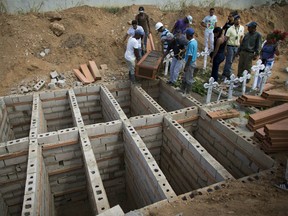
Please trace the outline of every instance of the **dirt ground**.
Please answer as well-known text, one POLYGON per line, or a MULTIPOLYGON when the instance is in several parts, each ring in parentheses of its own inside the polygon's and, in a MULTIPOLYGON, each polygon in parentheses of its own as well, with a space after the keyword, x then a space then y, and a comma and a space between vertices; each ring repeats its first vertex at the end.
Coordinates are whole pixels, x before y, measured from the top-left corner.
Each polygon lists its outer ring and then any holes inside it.
MULTIPOLYGON (((14 15, 0 14, 0 96, 16 93, 21 85, 31 86, 40 79, 44 79, 46 83, 50 82, 49 73, 54 70, 66 76, 68 87, 72 87, 77 79, 72 72, 72 68, 78 68, 80 64, 86 63, 90 60, 95 60, 96 65, 107 64, 108 70, 102 70, 103 82, 128 78, 124 55, 126 44, 122 42, 128 28, 127 22, 133 19, 137 13, 139 6, 124 7, 115 14, 108 10, 85 6, 68 9, 58 13, 63 17, 60 21, 56 21, 65 27, 65 33, 57 38, 50 29, 49 13, 34 13, 14 15), (49 53, 42 58, 39 54, 49 48, 49 53)), ((286 153, 278 157, 282 165, 276 174, 269 176, 265 179, 250 183, 230 182, 228 187, 210 194, 195 197, 186 201, 176 201, 165 206, 150 210, 149 215, 175 215, 181 213, 185 215, 250 215, 288 215, 288 193, 276 189, 273 184, 283 180, 286 153)), ((203 50, 203 38, 204 30, 200 25, 201 20, 208 14, 209 8, 190 7, 180 11, 162 11, 154 6, 145 6, 145 10, 150 17, 151 30, 155 40, 156 47, 160 48, 159 37, 154 30, 155 22, 162 21, 170 30, 176 20, 189 14, 193 16, 193 27, 196 32, 195 36, 199 43, 199 51, 203 50)), ((239 11, 243 25, 253 20, 259 23, 258 29, 263 36, 275 29, 288 32, 288 6, 275 5, 270 7, 266 6, 239 11)), ((281 44, 280 49, 281 56, 277 57, 273 69, 273 76, 268 80, 281 86, 288 78, 288 73, 284 71, 288 65, 287 52, 287 42, 281 44)), ((226 20, 230 10, 221 8, 215 8, 219 26, 223 26, 226 20)), ((202 59, 198 59, 198 66, 202 68, 202 59)), ((237 61, 233 67, 237 67, 237 61)), ((48 89, 46 84, 44 90, 48 89)))

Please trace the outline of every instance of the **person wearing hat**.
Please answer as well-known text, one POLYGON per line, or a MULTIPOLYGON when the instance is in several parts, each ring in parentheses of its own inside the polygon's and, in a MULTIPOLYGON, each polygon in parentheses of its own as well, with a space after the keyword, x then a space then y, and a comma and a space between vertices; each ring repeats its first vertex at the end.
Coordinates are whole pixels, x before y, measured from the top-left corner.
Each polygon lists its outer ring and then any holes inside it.
POLYGON ((213 31, 216 26, 217 28, 217 16, 215 15, 214 14, 215 11, 214 8, 210 8, 209 13, 209 15, 204 18, 201 23, 201 26, 205 27, 204 36, 204 43, 205 49, 212 51, 214 50, 214 38, 213 31), (210 49, 209 47, 210 44, 210 49))
POLYGON ((238 51, 238 47, 239 47, 244 35, 244 26, 240 25, 240 16, 238 15, 237 14, 234 18, 234 25, 231 26, 227 31, 225 35, 226 41, 227 39, 226 54, 226 59, 224 69, 222 75, 222 79, 224 80, 225 78, 230 79, 230 77, 232 73, 232 65, 235 58, 235 56, 238 51))
POLYGON ((192 16, 189 15, 185 17, 185 18, 177 20, 173 27, 171 31, 174 35, 179 31, 177 30, 180 30, 182 34, 183 34, 185 30, 189 27, 189 23, 190 25, 192 24, 192 20, 193 20, 192 16))
POLYGON ((234 23, 234 19, 237 14, 238 16, 238 12, 236 11, 232 11, 234 12, 230 12, 228 16, 228 20, 227 21, 222 28, 223 32, 224 30, 224 35, 225 35, 227 31, 234 23))
POLYGON ((145 34, 144 36, 143 53, 146 53, 147 42, 147 38, 148 38, 150 31, 151 33, 149 21, 149 17, 144 11, 144 7, 142 6, 140 6, 138 11, 140 12, 136 15, 135 19, 138 23, 138 25, 140 25, 144 30, 145 34))
POLYGON ((246 25, 248 28, 248 33, 246 33, 241 43, 237 53, 237 57, 239 54, 238 72, 237 76, 240 77, 242 76, 244 70, 246 70, 250 73, 252 65, 252 60, 256 60, 259 56, 260 50, 261 50, 261 46, 262 38, 260 33, 256 31, 257 26, 256 22, 253 21, 246 25))
POLYGON ((132 22, 132 26, 127 30, 127 34, 124 36, 123 43, 125 42, 128 37, 134 36, 136 30, 138 30, 142 32, 142 36, 138 39, 138 47, 139 45, 138 49, 140 57, 141 59, 142 55, 142 46, 143 38, 145 33, 143 28, 139 25, 138 24, 136 20, 133 20, 132 22))
POLYGON ((163 49, 163 53, 165 53, 167 50, 168 46, 168 42, 167 37, 168 33, 170 33, 170 31, 164 27, 163 23, 159 22, 157 22, 155 26, 155 30, 160 33, 160 38, 163 49))
POLYGON ((194 38, 194 34, 195 32, 193 28, 189 28, 184 32, 186 33, 186 37, 188 41, 188 42, 185 55, 185 64, 184 71, 181 88, 184 94, 189 94, 192 90, 192 85, 194 81, 193 76, 194 71, 196 67, 197 54, 198 44, 196 40, 194 38))
POLYGON ((178 30, 178 31, 175 36, 171 33, 168 33, 167 38, 173 37, 172 38, 172 39, 169 43, 166 53, 164 53, 164 59, 166 55, 169 54, 170 50, 173 50, 174 55, 170 66, 170 78, 168 82, 166 82, 170 85, 174 85, 176 82, 177 81, 180 70, 182 69, 184 65, 185 47, 186 47, 188 42, 184 34, 182 34, 181 30, 178 30))
POLYGON ((129 78, 134 84, 135 80, 135 70, 136 60, 139 61, 140 59, 139 50, 139 45, 138 41, 141 37, 143 33, 142 32, 142 31, 138 29, 139 30, 135 30, 134 35, 132 36, 128 39, 126 51, 124 56, 128 67, 129 73, 129 78))

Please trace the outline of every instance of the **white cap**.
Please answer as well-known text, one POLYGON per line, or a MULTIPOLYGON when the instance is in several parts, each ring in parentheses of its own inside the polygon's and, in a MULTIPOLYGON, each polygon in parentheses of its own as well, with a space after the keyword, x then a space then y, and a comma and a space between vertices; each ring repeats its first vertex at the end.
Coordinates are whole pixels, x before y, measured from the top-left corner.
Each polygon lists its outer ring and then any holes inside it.
POLYGON ((162 26, 163 28, 163 24, 161 22, 157 22, 155 26, 155 30, 158 31, 162 26))
POLYGON ((189 22, 189 24, 192 24, 192 21, 193 19, 191 15, 189 15, 186 17, 189 22))

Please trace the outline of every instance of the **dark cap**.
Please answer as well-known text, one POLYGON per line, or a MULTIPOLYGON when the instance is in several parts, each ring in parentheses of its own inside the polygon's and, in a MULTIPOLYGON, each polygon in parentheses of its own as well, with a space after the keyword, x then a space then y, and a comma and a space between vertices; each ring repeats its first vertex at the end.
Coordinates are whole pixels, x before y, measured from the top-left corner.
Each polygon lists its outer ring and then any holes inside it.
POLYGON ((188 35, 193 35, 195 32, 193 28, 187 28, 185 32, 187 36, 188 35))
POLYGON ((257 27, 257 23, 253 21, 249 23, 245 26, 252 27, 257 27))
POLYGON ((234 20, 239 19, 240 19, 240 15, 236 14, 238 15, 235 15, 233 16, 234 20))
POLYGON ((144 7, 142 6, 140 6, 138 10, 140 13, 141 11, 144 12, 144 7))

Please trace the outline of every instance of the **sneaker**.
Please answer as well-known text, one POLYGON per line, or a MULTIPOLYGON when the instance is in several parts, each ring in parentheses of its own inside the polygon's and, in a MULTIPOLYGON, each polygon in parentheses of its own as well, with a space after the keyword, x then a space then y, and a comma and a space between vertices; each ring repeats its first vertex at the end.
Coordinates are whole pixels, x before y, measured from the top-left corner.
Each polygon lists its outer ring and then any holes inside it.
POLYGON ((288 183, 283 183, 281 184, 275 184, 275 188, 276 187, 283 190, 288 191, 288 183))

